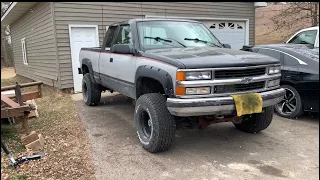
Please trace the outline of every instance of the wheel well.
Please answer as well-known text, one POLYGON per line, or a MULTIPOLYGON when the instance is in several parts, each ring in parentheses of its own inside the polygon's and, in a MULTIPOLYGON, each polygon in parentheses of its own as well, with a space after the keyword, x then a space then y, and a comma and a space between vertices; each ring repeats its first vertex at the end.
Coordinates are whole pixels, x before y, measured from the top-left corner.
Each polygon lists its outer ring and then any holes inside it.
POLYGON ((145 77, 144 77, 137 81, 136 96, 137 100, 141 95, 149 93, 156 93, 165 94, 165 92, 162 84, 157 80, 151 78, 145 77))
POLYGON ((296 84, 293 83, 288 81, 281 81, 282 82, 279 84, 283 85, 289 85, 295 88, 296 90, 296 87, 297 89, 296 84))
POLYGON ((82 71, 83 75, 87 73, 89 73, 89 69, 87 65, 83 64, 82 67, 82 71))

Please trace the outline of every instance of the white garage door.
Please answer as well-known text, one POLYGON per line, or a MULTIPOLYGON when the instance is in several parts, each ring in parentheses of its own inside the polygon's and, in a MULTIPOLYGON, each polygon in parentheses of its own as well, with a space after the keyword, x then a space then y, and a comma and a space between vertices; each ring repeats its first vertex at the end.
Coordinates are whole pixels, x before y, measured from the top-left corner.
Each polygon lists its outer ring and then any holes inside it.
POLYGON ((83 27, 80 25, 74 27, 70 26, 69 30, 70 36, 70 40, 72 64, 73 76, 74 88, 74 92, 77 93, 82 91, 82 77, 84 77, 80 74, 78 74, 78 68, 80 67, 79 56, 80 49, 83 47, 97 47, 99 46, 99 42, 97 28, 96 26, 92 27, 83 27))
POLYGON ((204 23, 213 33, 219 40, 222 44, 230 44, 232 49, 240 49, 245 45, 246 35, 245 22, 243 21, 213 21, 209 22, 204 22, 204 23))

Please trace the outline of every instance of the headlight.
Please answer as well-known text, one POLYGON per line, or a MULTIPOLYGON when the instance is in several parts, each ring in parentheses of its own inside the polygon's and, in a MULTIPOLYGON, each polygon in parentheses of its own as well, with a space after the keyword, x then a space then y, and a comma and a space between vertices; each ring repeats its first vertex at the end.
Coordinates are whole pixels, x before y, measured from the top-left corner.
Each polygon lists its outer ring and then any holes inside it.
POLYGON ((209 71, 205 72, 186 72, 186 77, 185 75, 186 80, 207 80, 211 79, 211 72, 209 71))
POLYGON ((272 80, 268 81, 267 86, 268 88, 280 85, 280 79, 275 79, 277 80, 272 80))
POLYGON ((280 73, 281 69, 281 66, 275 66, 273 67, 269 67, 268 73, 271 74, 275 74, 280 73))
POLYGON ((197 87, 195 88, 186 88, 185 93, 187 95, 197 95, 210 94, 210 87, 197 87))

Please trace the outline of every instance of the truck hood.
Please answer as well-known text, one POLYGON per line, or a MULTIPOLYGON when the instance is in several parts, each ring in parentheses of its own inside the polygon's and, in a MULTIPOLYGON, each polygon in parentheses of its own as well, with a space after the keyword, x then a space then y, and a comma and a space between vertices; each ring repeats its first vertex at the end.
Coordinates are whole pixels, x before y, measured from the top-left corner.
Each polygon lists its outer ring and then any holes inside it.
POLYGON ((165 62, 176 66, 179 68, 185 68, 189 69, 196 68, 203 68, 226 67, 235 67, 244 66, 263 65, 268 64, 281 63, 277 59, 267 56, 256 53, 238 50, 234 50, 225 48, 205 47, 192 47, 188 48, 179 48, 161 49, 149 50, 140 53, 144 57, 150 58, 165 62))

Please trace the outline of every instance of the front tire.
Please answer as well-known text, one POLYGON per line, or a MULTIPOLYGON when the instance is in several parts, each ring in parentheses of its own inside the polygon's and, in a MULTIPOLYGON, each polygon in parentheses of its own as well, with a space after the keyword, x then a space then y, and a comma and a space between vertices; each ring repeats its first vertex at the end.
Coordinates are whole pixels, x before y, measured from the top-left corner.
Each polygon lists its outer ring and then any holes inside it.
POLYGON ((83 99, 86 105, 90 106, 94 106, 98 105, 101 99, 101 90, 98 84, 95 83, 93 77, 90 73, 88 73, 83 76, 82 85, 82 89, 83 99))
POLYGON ((273 106, 269 106, 269 107, 264 108, 262 113, 248 115, 244 115, 243 120, 240 124, 235 124, 234 122, 235 127, 240 130, 249 133, 257 133, 265 129, 271 124, 273 117, 273 106))
POLYGON ((285 89, 286 93, 283 100, 276 105, 274 109, 277 114, 282 117, 287 118, 296 118, 301 116, 304 112, 302 104, 301 98, 297 90, 293 87, 289 85, 280 86, 285 89))
POLYGON ((137 134, 142 145, 144 149, 152 153, 158 152, 165 151, 169 149, 172 143, 175 136, 175 121, 173 116, 171 115, 166 106, 166 98, 162 94, 154 93, 146 94, 139 97, 136 102, 135 111, 134 117, 136 126, 137 134))

